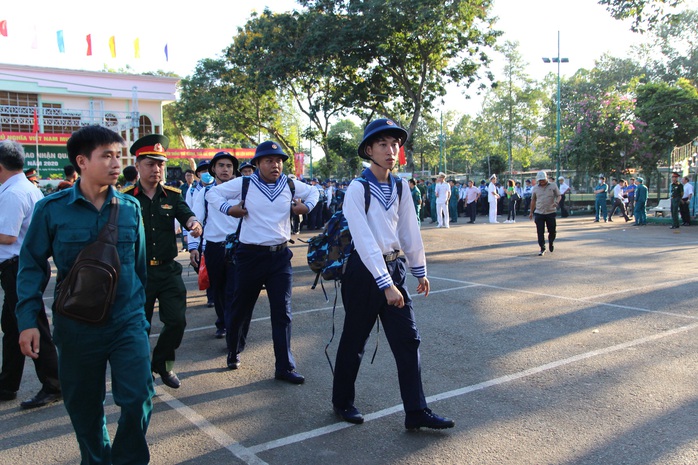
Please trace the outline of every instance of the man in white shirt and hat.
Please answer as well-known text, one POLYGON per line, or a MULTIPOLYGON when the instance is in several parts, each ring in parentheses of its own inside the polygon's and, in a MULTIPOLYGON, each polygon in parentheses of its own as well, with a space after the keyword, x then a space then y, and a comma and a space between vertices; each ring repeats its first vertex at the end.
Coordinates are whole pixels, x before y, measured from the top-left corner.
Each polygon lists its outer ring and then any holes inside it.
POLYGON ((489 207, 489 223, 498 223, 497 218, 497 204, 500 196, 496 185, 497 177, 495 173, 490 176, 490 181, 487 187, 489 207))
POLYGON ((445 182, 446 173, 440 172, 437 177, 435 188, 437 217, 437 228, 443 228, 441 227, 449 228, 449 219, 448 204, 451 193, 451 189, 449 184, 445 182))

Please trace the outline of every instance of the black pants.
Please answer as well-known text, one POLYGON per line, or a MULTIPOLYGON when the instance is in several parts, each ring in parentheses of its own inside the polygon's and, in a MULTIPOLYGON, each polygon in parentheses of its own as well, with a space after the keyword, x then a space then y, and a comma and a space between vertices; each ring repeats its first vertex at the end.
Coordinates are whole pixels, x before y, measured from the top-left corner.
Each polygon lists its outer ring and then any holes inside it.
POLYGON ((682 221, 682 223, 686 224, 690 224, 690 218, 689 203, 690 203, 688 199, 682 199, 679 205, 680 214, 682 221))
POLYGON ((623 216, 626 221, 630 220, 627 214, 625 205, 621 199, 617 198, 616 197, 613 201, 610 211, 608 215, 608 220, 611 221, 616 209, 619 209, 623 216))
POLYGON ((375 280, 355 250, 348 260, 341 290, 345 311, 344 325, 337 352, 332 395, 332 402, 335 407, 346 408, 355 403, 355 383, 366 345, 372 329, 379 318, 383 325, 383 329, 396 362, 400 390, 405 412, 419 410, 427 407, 422 384, 419 348, 421 340, 417 329, 410 296, 405 287, 405 263, 402 258, 387 264, 388 271, 398 289, 403 294, 405 306, 401 309, 387 304, 384 291, 378 288, 375 280))
MULTIPOLYGON (((15 392, 19 390, 23 372, 25 357, 21 352, 19 345, 19 333, 15 310, 18 299, 16 291, 16 282, 18 270, 18 260, 8 263, 0 274, 0 280, 4 293, 4 299, 1 318, 1 327, 4 334, 2 343, 3 347, 2 368, 0 375, 0 389, 7 391, 15 392)), ((33 360, 37 376, 42 385, 44 390, 51 393, 60 392, 60 384, 58 378, 58 371, 57 352, 52 337, 45 311, 42 307, 37 317, 37 325, 40 336, 40 355, 38 359, 33 360)))
POLYGON ((549 245, 552 245, 556 237, 556 213, 542 214, 534 213, 534 220, 536 225, 538 242, 541 250, 545 250, 545 232, 546 226, 548 231, 548 239, 549 245))
POLYGON ((562 194, 559 204, 560 211, 561 213, 561 217, 564 218, 568 217, 568 212, 565 204, 565 200, 566 196, 562 194))
POLYGON ((474 201, 466 205, 466 215, 470 220, 470 221, 474 223, 476 219, 478 202, 474 201))

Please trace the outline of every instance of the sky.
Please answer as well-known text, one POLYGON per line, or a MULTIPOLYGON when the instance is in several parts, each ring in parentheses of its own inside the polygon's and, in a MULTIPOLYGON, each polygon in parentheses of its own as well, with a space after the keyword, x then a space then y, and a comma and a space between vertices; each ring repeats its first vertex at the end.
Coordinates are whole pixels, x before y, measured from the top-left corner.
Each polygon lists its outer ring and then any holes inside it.
MULTIPOLYGON (((227 0, 204 0, 179 8, 171 6, 177 2, 120 0, 117 8, 94 7, 94 13, 86 9, 82 0, 37 0, 28 3, 9 2, 0 9, 0 21, 7 20, 7 37, 0 36, 0 63, 79 69, 102 70, 105 65, 113 70, 129 66, 136 72, 162 70, 175 72, 182 76, 192 75, 199 59, 218 57, 253 11, 261 12, 265 7, 278 12, 300 8, 294 0, 233 1, 227 0), (65 53, 58 53, 57 30, 63 30, 65 53), (111 58, 108 42, 113 35, 116 41, 116 58, 111 58), (91 34, 93 55, 86 57, 86 34, 91 34), (138 37, 140 45, 140 58, 134 58, 134 41, 138 37), (165 59, 164 45, 167 45, 169 60, 165 59)), ((496 28, 505 32, 501 40, 519 41, 521 57, 529 64, 528 72, 533 79, 542 79, 548 72, 557 72, 557 65, 543 63, 542 57, 557 57, 558 35, 560 30, 560 56, 569 58, 569 63, 561 64, 561 76, 569 76, 580 68, 590 68, 605 52, 618 57, 627 57, 631 46, 644 40, 641 35, 629 31, 630 23, 616 20, 594 0, 495 0, 493 14, 499 18, 496 28)), ((474 115, 481 105, 481 99, 474 95, 474 90, 466 91, 474 98, 467 100, 459 89, 453 87, 445 100, 444 108, 474 115)), ((492 68, 497 76, 501 76, 502 60, 496 60, 492 68)), ((698 0, 688 0, 695 5, 698 0)))

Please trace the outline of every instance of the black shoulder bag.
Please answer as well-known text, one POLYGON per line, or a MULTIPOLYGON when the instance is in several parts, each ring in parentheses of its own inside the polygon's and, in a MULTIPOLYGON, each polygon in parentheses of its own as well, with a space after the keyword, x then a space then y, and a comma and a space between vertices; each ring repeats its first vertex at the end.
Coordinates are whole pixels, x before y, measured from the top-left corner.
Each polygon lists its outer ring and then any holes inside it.
POLYGON ((118 221, 119 205, 117 197, 113 197, 111 203, 111 210, 108 223, 102 228, 96 241, 85 247, 79 254, 67 275, 58 285, 58 294, 53 309, 60 315, 88 324, 97 325, 103 324, 108 320, 115 298, 121 266, 117 248, 118 236, 118 221))

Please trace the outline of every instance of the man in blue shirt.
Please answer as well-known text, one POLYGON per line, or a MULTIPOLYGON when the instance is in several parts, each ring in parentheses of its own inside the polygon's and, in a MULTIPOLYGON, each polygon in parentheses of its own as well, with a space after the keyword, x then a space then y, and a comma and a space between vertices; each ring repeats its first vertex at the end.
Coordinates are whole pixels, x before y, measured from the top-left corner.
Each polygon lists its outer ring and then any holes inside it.
POLYGON ((35 359, 45 355, 39 352, 40 336, 36 320, 43 307, 42 284, 48 271, 48 258, 52 256, 57 269, 58 284, 65 278, 80 251, 95 240, 110 216, 112 199, 116 197, 119 206, 117 247, 121 264, 116 296, 107 322, 100 326, 87 325, 54 312, 54 340, 58 351, 59 375, 65 404, 77 437, 83 463, 149 463, 150 457, 145 436, 152 409, 153 383, 150 366, 148 327, 144 312, 146 272, 144 234, 140 208, 136 199, 119 193, 114 188, 120 173, 120 158, 124 141, 117 133, 99 126, 87 126, 73 133, 67 143, 68 158, 81 176, 73 188, 62 191, 38 201, 19 256, 18 293, 19 300, 16 311, 20 334, 19 343, 23 354, 35 359), (103 404, 106 392, 105 379, 107 363, 111 370, 111 381, 114 403, 122 409, 112 447, 107 427, 103 404))
POLYGON ((595 222, 599 222, 600 213, 605 223, 606 222, 607 214, 606 197, 607 199, 608 186, 605 182, 605 178, 603 175, 599 175, 599 184, 594 188, 594 194, 596 194, 595 201, 595 222))

